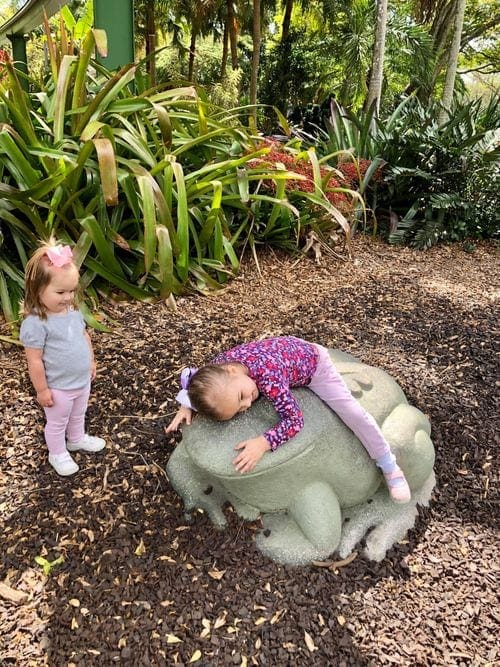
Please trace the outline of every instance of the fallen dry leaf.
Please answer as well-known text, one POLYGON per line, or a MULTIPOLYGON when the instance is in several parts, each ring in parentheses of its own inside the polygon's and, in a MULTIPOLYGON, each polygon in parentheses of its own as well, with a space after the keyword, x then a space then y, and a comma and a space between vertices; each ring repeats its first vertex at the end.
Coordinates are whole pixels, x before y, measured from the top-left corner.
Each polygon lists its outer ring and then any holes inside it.
POLYGON ((140 541, 140 542, 136 549, 135 550, 135 555, 140 556, 144 555, 146 552, 146 548, 144 544, 142 537, 140 541))
POLYGON ((318 649, 309 633, 306 631, 304 631, 304 637, 305 643, 308 649, 311 653, 317 650, 319 650, 318 649))
POLYGON ((24 592, 16 590, 5 584, 0 582, 0 597, 1 597, 17 604, 21 604, 27 600, 28 594, 24 592))
POLYGON ((226 571, 226 570, 219 571, 217 570, 212 570, 208 572, 209 576, 217 580, 221 580, 224 575, 226 571))
POLYGON ((189 663, 193 663, 201 659, 202 655, 202 652, 198 649, 197 649, 190 658, 189 663))

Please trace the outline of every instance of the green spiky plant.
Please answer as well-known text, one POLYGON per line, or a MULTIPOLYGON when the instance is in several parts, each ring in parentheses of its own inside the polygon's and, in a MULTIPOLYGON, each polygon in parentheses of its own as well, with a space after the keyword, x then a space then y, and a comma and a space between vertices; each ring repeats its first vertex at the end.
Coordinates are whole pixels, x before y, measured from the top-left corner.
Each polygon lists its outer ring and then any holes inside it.
POLYGON ((438 123, 440 107, 436 101, 425 106, 413 95, 404 98, 386 118, 376 119, 372 110, 354 114, 333 103, 326 134, 318 142, 318 152, 331 160, 332 156, 351 152, 354 165, 359 158, 371 159, 370 168, 359 182, 361 195, 367 196, 367 203, 375 212, 379 220, 388 219, 386 232, 391 243, 406 243, 424 249, 440 241, 455 241, 467 238, 493 237, 498 234, 500 203, 498 192, 499 168, 498 128, 500 120, 500 97, 494 94, 486 103, 477 99, 457 100, 445 123, 438 123), (367 193, 366 189, 382 164, 383 181, 367 193))
POLYGON ((440 241, 458 241, 468 238, 486 238, 498 235, 500 202, 498 190, 499 164, 498 128, 500 120, 500 97, 496 94, 486 103, 479 99, 457 100, 447 120, 441 124, 437 121, 440 109, 437 103, 424 106, 414 97, 407 98, 393 117, 392 123, 378 127, 378 139, 388 165, 384 172, 387 187, 382 194, 381 204, 391 210, 396 221, 390 232, 389 239, 392 243, 405 243, 424 249, 440 241))
MULTIPOLYGON (((139 67, 131 64, 114 73, 108 71, 91 58, 104 36, 98 31, 87 31, 76 45, 63 20, 58 42, 46 26, 47 47, 50 58, 50 72, 42 87, 31 81, 32 93, 25 93, 11 62, 0 65, 0 297, 5 320, 15 326, 23 284, 23 267, 38 241, 52 235, 74 246, 76 260, 82 271, 82 281, 88 303, 96 302, 102 294, 120 291, 135 299, 172 298, 188 287, 200 289, 216 287, 239 268, 239 253, 250 239, 272 241, 272 235, 266 235, 269 219, 297 243, 303 225, 313 225, 318 207, 330 214, 332 226, 341 226, 349 238, 350 226, 343 214, 334 208, 316 183, 313 193, 285 190, 279 183, 305 178, 285 170, 251 165, 251 160, 270 150, 249 134, 244 124, 248 108, 225 111, 211 107, 202 93, 193 87, 149 89, 139 67), (272 180, 276 183, 275 194, 262 193, 259 184, 272 180)), ((87 321, 98 328, 101 324, 84 308, 87 321)))

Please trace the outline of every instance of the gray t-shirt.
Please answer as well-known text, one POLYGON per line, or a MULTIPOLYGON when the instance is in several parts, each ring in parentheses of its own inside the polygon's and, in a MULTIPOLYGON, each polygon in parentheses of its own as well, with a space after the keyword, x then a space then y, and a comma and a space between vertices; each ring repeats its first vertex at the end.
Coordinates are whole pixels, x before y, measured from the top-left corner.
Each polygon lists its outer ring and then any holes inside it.
POLYGON ((77 310, 69 310, 63 315, 48 315, 44 321, 38 315, 29 315, 22 322, 20 333, 20 339, 24 347, 42 349, 43 353, 42 357, 45 368, 47 383, 50 388, 67 390, 84 388, 90 381, 91 361, 91 355, 88 341, 84 335, 85 323, 81 312, 77 310))

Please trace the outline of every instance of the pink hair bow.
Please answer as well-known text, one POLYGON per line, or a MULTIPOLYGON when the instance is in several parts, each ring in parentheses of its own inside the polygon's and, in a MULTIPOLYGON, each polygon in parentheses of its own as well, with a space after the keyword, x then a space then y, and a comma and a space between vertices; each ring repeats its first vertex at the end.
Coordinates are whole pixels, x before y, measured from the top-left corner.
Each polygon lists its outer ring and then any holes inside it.
POLYGON ((194 409, 192 405, 188 394, 188 390, 189 384, 193 376, 197 372, 197 368, 192 367, 190 368, 185 368, 181 373, 181 389, 176 396, 176 400, 183 406, 192 409, 194 409))
POLYGON ((73 254, 71 248, 68 246, 63 246, 59 244, 59 245, 54 246, 47 249, 46 254, 52 264, 56 267, 60 268, 65 266, 73 261, 73 254))

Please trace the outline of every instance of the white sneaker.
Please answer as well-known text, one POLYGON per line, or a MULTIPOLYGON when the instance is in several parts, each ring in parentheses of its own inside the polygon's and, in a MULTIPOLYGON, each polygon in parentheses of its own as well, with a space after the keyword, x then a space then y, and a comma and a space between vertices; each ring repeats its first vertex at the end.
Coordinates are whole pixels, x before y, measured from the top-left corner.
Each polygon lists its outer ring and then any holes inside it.
POLYGON ((60 454, 49 454, 48 459, 51 465, 59 475, 64 476, 68 476, 76 473, 79 469, 78 465, 67 451, 60 454))
POLYGON ((81 440, 77 442, 72 442, 68 441, 66 446, 68 451, 76 451, 81 450, 89 452, 96 452, 101 450, 105 447, 106 443, 104 439, 86 434, 85 434, 81 440))

